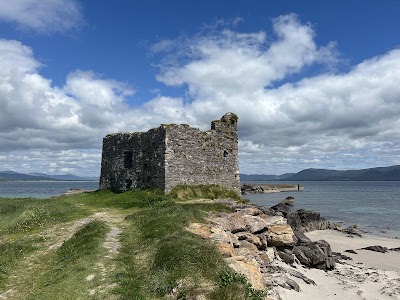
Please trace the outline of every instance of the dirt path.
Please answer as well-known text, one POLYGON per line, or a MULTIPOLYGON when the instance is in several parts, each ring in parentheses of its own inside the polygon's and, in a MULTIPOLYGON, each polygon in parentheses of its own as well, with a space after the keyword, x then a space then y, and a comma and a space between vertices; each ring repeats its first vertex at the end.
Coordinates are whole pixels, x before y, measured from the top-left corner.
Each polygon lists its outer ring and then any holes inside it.
POLYGON ((24 258, 10 275, 10 279, 4 291, 0 291, 0 299, 25 299, 24 291, 29 291, 35 284, 38 274, 42 274, 43 269, 48 257, 58 249, 65 241, 69 239, 81 228, 85 225, 95 220, 99 220, 104 222, 111 228, 107 234, 103 246, 106 250, 106 254, 97 261, 92 273, 86 279, 88 282, 93 281, 94 287, 89 290, 90 295, 98 295, 105 299, 113 299, 113 295, 110 292, 115 286, 109 275, 116 269, 115 258, 119 251, 120 245, 119 237, 124 228, 125 216, 119 211, 110 209, 95 213, 91 216, 70 222, 58 224, 37 234, 43 241, 38 244, 38 249, 28 256, 24 258))

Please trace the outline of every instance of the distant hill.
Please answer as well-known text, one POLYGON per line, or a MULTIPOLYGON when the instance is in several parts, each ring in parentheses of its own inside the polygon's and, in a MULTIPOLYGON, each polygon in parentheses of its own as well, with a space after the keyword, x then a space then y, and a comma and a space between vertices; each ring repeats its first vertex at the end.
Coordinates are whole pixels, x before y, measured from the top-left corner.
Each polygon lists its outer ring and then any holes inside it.
POLYGON ((80 181, 84 181, 88 180, 93 181, 97 181, 100 179, 97 177, 83 177, 72 174, 68 174, 52 175, 47 174, 43 173, 31 173, 28 175, 42 176, 49 177, 56 180, 62 180, 73 181, 75 180, 80 181))
POLYGON ((288 181, 400 181, 400 165, 395 165, 397 166, 371 168, 358 170, 347 170, 343 171, 324 169, 318 169, 312 168, 303 170, 297 173, 287 173, 280 175, 275 175, 253 174, 249 175, 245 174, 240 174, 240 179, 242 182, 251 181, 279 181, 283 180, 288 181))
POLYGON ((55 175, 51 175, 43 173, 35 173, 25 174, 12 171, 0 171, 0 181, 58 181, 63 180, 72 181, 74 180, 79 181, 83 181, 90 180, 97 181, 98 179, 99 178, 93 177, 82 177, 71 174, 55 175))
POLYGON ((299 172, 285 179, 285 180, 296 181, 351 181, 400 181, 400 164, 395 166, 385 167, 379 167, 366 169, 356 170, 347 170, 343 171, 323 169, 306 169, 299 172))
POLYGON ((5 180, 9 181, 16 180, 51 180, 51 178, 46 176, 37 176, 25 174, 20 173, 12 171, 0 171, 0 180, 6 181, 5 180))
POLYGON ((240 174, 240 180, 243 181, 269 181, 280 180, 284 180, 289 177, 295 174, 293 173, 284 173, 286 174, 279 175, 275 175, 255 174, 249 174, 251 175, 245 174, 240 174))

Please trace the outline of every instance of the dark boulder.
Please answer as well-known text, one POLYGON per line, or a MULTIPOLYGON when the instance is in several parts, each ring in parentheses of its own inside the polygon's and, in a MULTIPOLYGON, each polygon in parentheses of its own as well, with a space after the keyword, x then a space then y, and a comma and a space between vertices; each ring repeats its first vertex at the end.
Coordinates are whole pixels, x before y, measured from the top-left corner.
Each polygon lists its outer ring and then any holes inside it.
POLYGON ((292 265, 294 262, 294 257, 293 252, 287 249, 283 249, 281 250, 277 250, 278 255, 282 260, 284 263, 292 265))
POLYGON ((343 260, 354 260, 350 257, 345 255, 338 252, 333 252, 333 257, 336 263, 340 263, 343 260))
POLYGON ((298 260, 304 265, 309 267, 321 269, 328 270, 334 269, 335 265, 335 260, 334 262, 332 251, 329 243, 324 240, 319 240, 305 246, 304 245, 294 246, 293 248, 293 252, 298 260))
POLYGON ((271 207, 272 209, 278 212, 281 212, 285 218, 290 212, 290 208, 286 205, 280 203, 271 207))
POLYGON ((381 247, 383 246, 375 245, 377 246, 370 246, 359 249, 360 250, 368 250, 376 252, 385 253, 389 250, 385 247, 381 247))
POLYGON ((294 204, 294 198, 291 196, 286 197, 284 200, 283 200, 278 203, 280 204, 289 206, 293 206, 294 204))
POLYGON ((298 245, 307 245, 313 242, 302 232, 297 230, 294 230, 294 233, 298 241, 298 245))
POLYGON ((359 254, 354 250, 350 249, 343 251, 345 252, 355 254, 359 254))
POLYGON ((302 209, 296 211, 287 215, 288 224, 295 230, 305 232, 316 230, 321 230, 328 229, 330 224, 326 219, 321 217, 319 212, 309 211, 302 209))

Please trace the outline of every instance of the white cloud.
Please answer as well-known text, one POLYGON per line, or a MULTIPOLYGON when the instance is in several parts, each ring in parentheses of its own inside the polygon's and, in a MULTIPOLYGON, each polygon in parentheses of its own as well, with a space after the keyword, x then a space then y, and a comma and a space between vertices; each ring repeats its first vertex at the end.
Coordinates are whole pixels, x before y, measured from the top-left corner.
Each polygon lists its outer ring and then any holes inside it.
POLYGON ((244 172, 284 172, 309 167, 332 167, 341 168, 396 164, 400 162, 393 153, 399 153, 400 124, 397 117, 400 112, 400 50, 395 49, 379 57, 372 58, 361 63, 348 72, 335 74, 330 67, 339 61, 334 41, 324 46, 318 46, 315 41, 315 31, 310 25, 301 23, 295 15, 286 15, 273 20, 275 39, 263 32, 243 33, 226 30, 198 36, 183 43, 179 40, 180 47, 175 53, 184 59, 178 60, 170 53, 156 78, 167 85, 178 86, 186 85, 193 100, 189 108, 194 116, 207 120, 231 110, 239 114, 242 166, 247 166, 248 160, 259 161, 255 169, 253 164, 251 169, 245 167, 244 172), (328 72, 315 77, 307 77, 307 68, 317 65, 326 64, 328 72), (384 147, 390 154, 377 159, 375 153, 384 147), (363 159, 347 156, 342 153, 361 152, 363 159), (305 78, 291 83, 294 74, 299 78, 305 78))
POLYGON ((311 167, 340 168, 358 168, 399 164, 400 142, 400 48, 364 61, 345 73, 336 73, 330 70, 313 77, 307 77, 307 69, 327 63, 328 67, 337 60, 337 50, 331 44, 319 46, 315 43, 315 30, 309 25, 301 23, 294 14, 277 18, 273 21, 274 35, 262 31, 244 33, 224 28, 200 34, 191 39, 170 40, 153 50, 168 52, 162 60, 158 79, 168 85, 186 87, 186 98, 167 97, 159 91, 157 96, 142 105, 133 107, 127 101, 135 92, 126 84, 100 76, 92 71, 74 71, 69 74, 63 87, 53 86, 51 80, 43 77, 39 71, 41 64, 35 58, 30 48, 16 41, 0 40, 0 162, 12 170, 12 161, 25 163, 18 168, 51 168, 45 161, 53 163, 52 170, 79 170, 82 166, 89 175, 98 172, 100 164, 100 149, 102 137, 111 132, 145 130, 163 123, 186 123, 207 130, 211 121, 230 111, 239 114, 240 163, 242 172, 279 174, 311 167), (25 157, 21 158, 23 152, 31 152, 25 157))
POLYGON ((13 0, 11 1, 0 1, 0 20, 17 24, 17 28, 24 30, 31 29, 41 33, 61 32, 79 27, 82 23, 81 7, 76 0, 13 0))

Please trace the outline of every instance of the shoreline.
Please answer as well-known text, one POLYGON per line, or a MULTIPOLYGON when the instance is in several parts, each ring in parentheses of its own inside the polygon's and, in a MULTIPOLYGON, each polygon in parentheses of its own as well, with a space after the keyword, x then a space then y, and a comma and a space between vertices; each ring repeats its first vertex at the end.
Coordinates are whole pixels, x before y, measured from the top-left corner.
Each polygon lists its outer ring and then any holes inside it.
MULTIPOLYGON (((373 235, 365 235, 361 237, 350 235, 335 230, 328 229, 324 230, 315 230, 304 234, 313 241, 325 239, 331 246, 333 252, 338 252, 351 258, 353 260, 341 260, 336 263, 336 269, 329 271, 324 271, 316 269, 307 269, 300 265, 296 265, 296 269, 315 281, 316 285, 309 285, 301 281, 296 280, 300 287, 300 292, 284 289, 280 287, 275 287, 283 300, 287 300, 338 299, 354 300, 363 299, 371 300, 390 299, 400 299, 400 251, 389 251, 385 253, 376 252, 368 250, 360 250, 360 248, 377 245, 389 248, 395 248, 400 247, 400 240, 391 238, 373 235), (354 250, 357 254, 346 252, 344 250, 354 250)), ((282 262, 275 262, 279 265, 282 265, 287 268, 289 267, 282 262)))
POLYGON ((328 230, 315 230, 304 234, 312 240, 316 240, 325 239, 331 246, 333 251, 342 253, 352 258, 353 260, 347 262, 351 264, 362 264, 369 267, 400 272, 400 252, 390 251, 383 253, 360 249, 370 246, 374 246, 378 245, 389 249, 400 247, 400 240, 392 238, 373 235, 365 235, 361 237, 353 235, 349 235, 338 231, 326 229, 328 230), (357 254, 345 252, 347 250, 354 250, 357 254))

